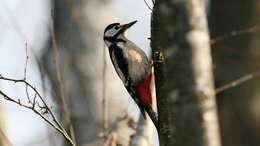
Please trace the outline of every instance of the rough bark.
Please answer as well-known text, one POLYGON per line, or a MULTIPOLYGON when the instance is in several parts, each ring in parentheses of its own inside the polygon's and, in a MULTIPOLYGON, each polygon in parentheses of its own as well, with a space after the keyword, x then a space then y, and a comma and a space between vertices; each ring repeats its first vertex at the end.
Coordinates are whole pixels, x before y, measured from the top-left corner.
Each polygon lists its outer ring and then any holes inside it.
MULTIPOLYGON (((260 100, 260 79, 257 77, 231 89, 222 92, 217 95, 217 100, 219 113, 221 133, 224 146, 253 146, 260 145, 260 129, 259 125, 260 119, 259 115, 260 109, 259 110, 260 100)), ((259 72, 260 63, 259 48, 260 45, 259 40, 260 29, 241 35, 230 36, 222 41, 213 44, 213 58, 215 66, 215 70, 216 88, 224 85, 247 74, 250 74, 255 72, 259 72)), ((240 30, 245 30, 259 24, 260 22, 260 16, 259 1, 255 0, 228 0, 230 1, 222 0, 212 0, 210 12, 210 29, 212 37, 213 38, 232 32, 240 30)))
POLYGON ((153 49, 155 68, 155 75, 157 99, 159 119, 159 137, 161 146, 192 146, 220 146, 220 140, 218 126, 218 122, 216 110, 211 57, 206 15, 204 11, 204 4, 203 0, 157 0, 154 7, 152 19, 152 32, 151 45, 153 49), (160 55, 164 52, 164 58, 160 55))

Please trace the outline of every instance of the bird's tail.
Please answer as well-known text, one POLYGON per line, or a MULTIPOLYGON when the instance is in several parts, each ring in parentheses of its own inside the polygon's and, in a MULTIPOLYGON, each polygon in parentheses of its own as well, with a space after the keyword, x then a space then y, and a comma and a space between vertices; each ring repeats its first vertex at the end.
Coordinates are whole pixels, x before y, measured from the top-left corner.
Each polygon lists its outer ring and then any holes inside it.
POLYGON ((142 106, 138 104, 138 106, 140 110, 141 113, 146 120, 146 111, 145 113, 146 109, 142 107, 142 106))
MULTIPOLYGON (((156 128, 157 130, 158 128, 158 117, 156 113, 156 111, 155 113, 151 106, 145 106, 145 108, 144 106, 145 110, 148 114, 150 118, 154 124, 156 128)), ((144 113, 143 115, 145 115, 144 113)))

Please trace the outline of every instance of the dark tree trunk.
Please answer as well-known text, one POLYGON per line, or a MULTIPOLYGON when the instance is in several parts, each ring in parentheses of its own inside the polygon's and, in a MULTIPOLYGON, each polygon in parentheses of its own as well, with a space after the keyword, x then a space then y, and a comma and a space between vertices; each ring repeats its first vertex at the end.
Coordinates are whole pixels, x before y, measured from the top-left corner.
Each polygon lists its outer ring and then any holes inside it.
POLYGON ((215 97, 212 73, 212 65, 206 16, 205 16, 203 0, 156 0, 153 12, 152 21, 152 32, 151 45, 153 49, 155 68, 156 87, 159 119, 159 128, 160 146, 220 146, 218 123, 215 104, 215 97))

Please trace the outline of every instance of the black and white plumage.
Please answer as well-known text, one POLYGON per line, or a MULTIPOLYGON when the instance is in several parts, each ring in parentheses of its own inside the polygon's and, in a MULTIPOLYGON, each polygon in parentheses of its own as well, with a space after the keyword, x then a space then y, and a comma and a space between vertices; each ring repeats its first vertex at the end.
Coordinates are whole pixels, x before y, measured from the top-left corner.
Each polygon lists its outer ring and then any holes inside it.
POLYGON ((143 115, 145 116, 145 111, 146 111, 157 128, 157 117, 152 107, 151 85, 151 81, 153 76, 152 71, 152 66, 151 62, 143 51, 136 45, 131 41, 126 38, 126 32, 131 26, 138 21, 134 21, 127 24, 122 25, 119 23, 114 23, 109 25, 105 28, 104 35, 104 39, 105 43, 108 48, 111 60, 118 75, 122 81, 127 90, 139 107, 143 115))

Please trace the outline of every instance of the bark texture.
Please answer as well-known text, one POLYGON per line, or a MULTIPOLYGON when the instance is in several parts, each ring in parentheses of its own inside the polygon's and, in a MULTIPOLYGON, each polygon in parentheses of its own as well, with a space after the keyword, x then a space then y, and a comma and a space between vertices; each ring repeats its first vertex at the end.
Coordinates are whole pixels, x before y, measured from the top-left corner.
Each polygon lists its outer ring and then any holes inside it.
MULTIPOLYGON (((222 139, 223 139, 223 146, 255 146, 260 145, 260 126, 259 128, 260 119, 259 115, 260 109, 260 79, 257 77, 242 84, 234 88, 222 92, 217 95, 217 100, 219 112, 220 123, 222 139)), ((250 74, 255 72, 259 72, 260 62, 260 54, 259 50, 260 44, 260 29, 255 29, 253 32, 247 33, 233 37, 230 36, 222 41, 213 44, 213 58, 215 66, 215 71, 216 87, 222 86, 247 74, 250 74)), ((227 1, 223 0, 214 0, 211 2, 210 15, 210 29, 212 37, 213 38, 232 32, 236 32, 239 30, 248 30, 254 26, 259 25, 260 21, 260 2, 257 0, 231 0, 227 1)))
POLYGON ((218 126, 218 120, 216 110, 212 65, 210 46, 209 39, 207 21, 204 9, 204 0, 157 0, 154 7, 152 19, 152 32, 151 45, 153 49, 155 68, 155 75, 159 120, 159 127, 160 146, 167 146, 172 145, 177 146, 220 146, 220 140, 218 126))

